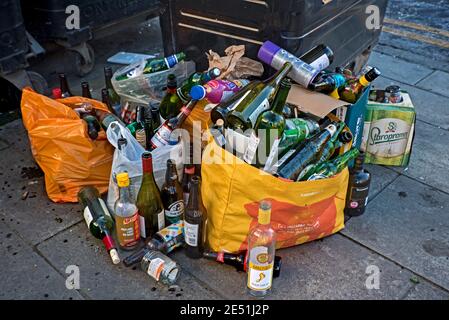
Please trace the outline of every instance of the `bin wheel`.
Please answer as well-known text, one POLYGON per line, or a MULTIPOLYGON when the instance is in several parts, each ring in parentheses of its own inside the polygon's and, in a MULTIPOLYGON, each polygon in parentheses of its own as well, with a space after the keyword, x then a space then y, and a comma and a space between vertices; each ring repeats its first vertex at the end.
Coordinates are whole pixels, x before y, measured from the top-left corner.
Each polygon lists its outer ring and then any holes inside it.
POLYGON ((70 56, 70 60, 72 60, 75 67, 75 70, 78 76, 82 77, 86 75, 92 71, 94 67, 95 63, 95 55, 94 50, 90 45, 86 43, 87 51, 88 56, 86 57, 79 52, 71 49, 68 49, 68 55, 70 56))
POLYGON ((46 95, 49 93, 49 89, 48 84, 44 77, 38 73, 33 71, 27 71, 27 74, 31 83, 33 89, 37 92, 41 94, 46 95))

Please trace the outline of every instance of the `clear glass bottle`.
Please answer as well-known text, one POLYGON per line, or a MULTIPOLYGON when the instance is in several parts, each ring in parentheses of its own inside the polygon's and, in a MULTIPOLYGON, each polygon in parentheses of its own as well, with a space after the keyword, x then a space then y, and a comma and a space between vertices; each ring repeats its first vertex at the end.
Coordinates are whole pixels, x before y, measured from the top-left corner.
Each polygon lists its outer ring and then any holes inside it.
POLYGON ((171 285, 175 284, 179 276, 180 272, 180 268, 177 263, 162 253, 158 251, 150 250, 145 255, 142 260, 141 265, 142 270, 148 274, 152 278, 159 282, 159 281, 166 285, 171 285))
POLYGON ((124 172, 117 174, 116 178, 119 189, 119 197, 115 204, 114 209, 116 224, 116 233, 120 248, 124 250, 133 250, 138 246, 140 238, 140 230, 138 210, 135 204, 132 200, 129 187, 130 183, 128 173, 124 172))
POLYGON ((248 291, 252 296, 262 297, 267 295, 271 291, 275 256, 276 232, 272 229, 270 222, 271 218, 271 203, 265 200, 260 202, 258 218, 258 223, 250 232, 248 238, 248 272, 247 285, 248 291))

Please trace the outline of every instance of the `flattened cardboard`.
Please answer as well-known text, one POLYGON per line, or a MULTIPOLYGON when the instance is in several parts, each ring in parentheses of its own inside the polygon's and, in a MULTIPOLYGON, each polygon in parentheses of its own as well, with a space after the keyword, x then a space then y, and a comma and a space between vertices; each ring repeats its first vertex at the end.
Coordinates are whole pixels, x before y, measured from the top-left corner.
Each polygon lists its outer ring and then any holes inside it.
POLYGON ((312 114, 320 118, 323 118, 332 111, 340 107, 349 105, 348 103, 331 97, 327 95, 308 90, 298 85, 293 84, 291 88, 286 102, 292 105, 297 106, 300 111, 312 114))

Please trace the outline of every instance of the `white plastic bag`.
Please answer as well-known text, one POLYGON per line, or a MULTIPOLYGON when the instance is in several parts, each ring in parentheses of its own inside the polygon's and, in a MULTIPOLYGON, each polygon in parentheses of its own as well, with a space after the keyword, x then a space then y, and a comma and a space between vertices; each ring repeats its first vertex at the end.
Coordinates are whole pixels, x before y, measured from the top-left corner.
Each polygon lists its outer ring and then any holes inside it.
MULTIPOLYGON (((119 172, 128 172, 130 179, 131 195, 133 200, 135 201, 141 185, 142 175, 142 165, 141 154, 146 151, 137 141, 127 129, 117 122, 113 122, 109 127, 107 131, 107 137, 109 141, 116 149, 114 153, 110 179, 107 200, 108 207, 113 211, 115 203, 119 196, 119 192, 115 177, 119 172), (124 137, 127 141, 126 146, 122 147, 122 150, 118 150, 118 139, 124 137)), ((183 164, 183 144, 181 142, 176 145, 168 145, 160 147, 152 151, 153 163, 153 173, 157 184, 160 190, 165 180, 166 164, 169 159, 174 160, 177 166, 178 176, 182 178, 183 164)))

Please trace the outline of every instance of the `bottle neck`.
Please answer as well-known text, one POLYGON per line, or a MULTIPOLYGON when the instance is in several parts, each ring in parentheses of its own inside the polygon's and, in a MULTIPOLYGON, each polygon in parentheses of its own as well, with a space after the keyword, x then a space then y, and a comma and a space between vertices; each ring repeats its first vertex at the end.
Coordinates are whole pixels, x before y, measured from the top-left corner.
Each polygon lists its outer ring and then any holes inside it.
POLYGON ((108 89, 112 89, 113 88, 112 83, 112 73, 106 72, 105 75, 105 82, 106 86, 108 89))
POLYGON ((281 83, 281 85, 278 92, 275 97, 273 104, 272 111, 278 114, 282 115, 282 112, 287 100, 288 95, 291 87, 290 85, 282 85, 281 83))
POLYGON ((172 94, 170 95, 176 94, 177 88, 175 87, 167 87, 167 94, 172 94))
POLYGON ((119 190, 119 197, 122 202, 131 202, 130 199, 130 191, 129 186, 125 187, 120 187, 119 190))
POLYGON ((288 62, 286 62, 283 66, 267 83, 267 85, 275 87, 278 87, 283 79, 286 77, 291 70, 292 68, 292 64, 288 62))
POLYGON ((152 158, 145 158, 142 160, 142 164, 143 174, 146 175, 152 175, 153 173, 153 167, 152 158))
POLYGON ((198 183, 191 183, 189 197, 188 207, 189 209, 198 210, 199 208, 199 202, 198 187, 198 183))

